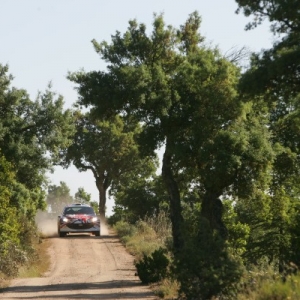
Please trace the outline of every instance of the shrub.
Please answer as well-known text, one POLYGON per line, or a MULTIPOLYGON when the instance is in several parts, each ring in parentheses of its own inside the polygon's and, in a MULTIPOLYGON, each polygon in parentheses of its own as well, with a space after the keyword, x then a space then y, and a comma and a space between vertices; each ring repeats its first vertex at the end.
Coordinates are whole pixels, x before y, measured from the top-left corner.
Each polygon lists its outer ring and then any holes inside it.
POLYGON ((133 236, 136 232, 136 227, 124 221, 119 221, 114 225, 114 229, 116 230, 118 234, 121 239, 127 236, 133 236))
POLYGON ((12 242, 8 242, 4 245, 0 245, 0 272, 9 277, 14 276, 18 274, 19 267, 27 261, 27 257, 25 252, 20 249, 16 244, 15 246, 12 242))
POLYGON ((284 276, 278 272, 274 266, 270 265, 266 266, 252 267, 250 272, 250 270, 244 273, 243 279, 241 281, 242 284, 239 290, 237 297, 238 300, 275 300, 296 299, 300 299, 300 275, 296 274, 284 276))
POLYGON ((166 250, 162 248, 158 248, 160 249, 154 251, 150 256, 144 255, 143 259, 139 262, 134 264, 135 265, 137 269, 137 273, 142 282, 146 284, 153 283, 157 282, 165 278, 167 274, 168 264, 169 266, 169 261, 165 254, 166 250))
POLYGON ((184 246, 180 253, 176 255, 175 271, 178 277, 180 284, 180 289, 183 299, 210 299, 221 295, 230 294, 234 291, 242 273, 239 263, 228 254, 224 240, 216 233, 210 230, 206 220, 202 219, 197 232, 193 233, 186 232, 186 237, 184 246))

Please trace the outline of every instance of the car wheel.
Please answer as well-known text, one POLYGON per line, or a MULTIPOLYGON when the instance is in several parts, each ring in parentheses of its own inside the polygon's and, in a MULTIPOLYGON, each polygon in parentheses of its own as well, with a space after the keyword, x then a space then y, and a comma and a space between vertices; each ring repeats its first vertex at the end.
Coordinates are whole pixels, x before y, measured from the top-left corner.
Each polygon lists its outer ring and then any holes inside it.
POLYGON ((59 237, 65 237, 66 235, 66 233, 64 232, 59 232, 59 237))
POLYGON ((100 236, 100 231, 94 233, 96 237, 97 236, 100 236))

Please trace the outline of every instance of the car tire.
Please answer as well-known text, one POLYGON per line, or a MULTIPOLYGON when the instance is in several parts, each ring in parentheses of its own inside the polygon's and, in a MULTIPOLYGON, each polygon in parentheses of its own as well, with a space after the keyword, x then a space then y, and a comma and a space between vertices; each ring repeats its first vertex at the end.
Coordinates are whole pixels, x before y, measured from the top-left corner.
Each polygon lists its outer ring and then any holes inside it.
POLYGON ((100 236, 100 231, 94 233, 96 237, 97 236, 100 236))
POLYGON ((64 232, 59 232, 59 237, 65 237, 66 235, 66 233, 64 232))

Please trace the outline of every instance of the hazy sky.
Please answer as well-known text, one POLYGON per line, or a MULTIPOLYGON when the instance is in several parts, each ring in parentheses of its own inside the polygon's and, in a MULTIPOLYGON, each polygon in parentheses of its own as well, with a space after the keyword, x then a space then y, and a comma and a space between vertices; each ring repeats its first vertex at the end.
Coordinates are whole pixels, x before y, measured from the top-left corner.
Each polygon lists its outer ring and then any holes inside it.
MULTIPOLYGON (((148 30, 152 30, 153 13, 163 13, 166 24, 178 27, 183 24, 191 12, 198 11, 202 18, 201 33, 206 39, 206 43, 219 47, 223 53, 234 47, 240 48, 246 46, 252 51, 259 51, 263 48, 269 48, 274 40, 267 23, 254 30, 250 31, 244 31, 245 25, 251 20, 241 15, 234 14, 237 7, 235 0, 152 0, 145 1, 139 0, 112 0, 108 1, 96 0, 0 0, 0 35, 1 39, 0 54, 0 63, 9 65, 10 72, 14 77, 13 86, 26 89, 34 100, 38 91, 45 90, 49 82, 52 82, 53 90, 64 96, 66 107, 71 107, 77 97, 73 84, 65 78, 69 71, 73 72, 83 69, 87 71, 103 69, 104 65, 94 50, 91 43, 91 39, 110 41, 110 37, 118 31, 122 33, 127 29, 129 20, 135 19, 140 23, 146 23, 148 30)), ((58 185, 60 181, 64 181, 69 187, 73 196, 79 187, 83 187, 91 195, 93 200, 98 200, 98 192, 91 172, 80 173, 73 167, 67 170, 56 169, 55 173, 50 176, 52 183, 58 185)), ((112 201, 107 204, 109 212, 111 209, 112 201)))

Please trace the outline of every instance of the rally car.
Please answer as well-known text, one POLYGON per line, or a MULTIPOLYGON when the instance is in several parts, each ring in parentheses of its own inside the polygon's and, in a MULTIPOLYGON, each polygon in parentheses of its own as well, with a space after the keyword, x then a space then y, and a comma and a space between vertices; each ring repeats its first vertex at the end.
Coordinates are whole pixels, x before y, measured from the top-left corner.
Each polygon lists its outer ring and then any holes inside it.
POLYGON ((94 210, 91 206, 84 204, 72 204, 65 207, 64 208, 61 215, 58 218, 58 236, 63 237, 70 233, 91 233, 96 236, 100 236, 100 218, 96 214, 94 210))

